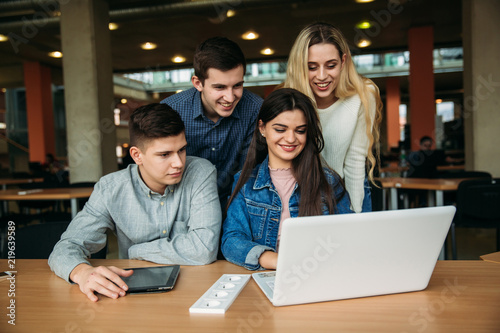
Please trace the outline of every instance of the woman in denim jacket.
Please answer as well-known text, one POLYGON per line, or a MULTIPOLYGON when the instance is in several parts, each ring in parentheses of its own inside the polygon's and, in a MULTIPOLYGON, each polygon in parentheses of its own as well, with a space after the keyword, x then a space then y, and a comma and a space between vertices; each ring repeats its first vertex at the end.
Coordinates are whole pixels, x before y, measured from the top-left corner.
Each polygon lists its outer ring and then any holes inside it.
POLYGON ((317 114, 311 100, 305 95, 294 89, 285 88, 274 91, 265 99, 259 113, 257 124, 242 171, 235 176, 233 192, 229 199, 223 231, 221 248, 226 260, 251 270, 262 269, 276 269, 281 221, 289 217, 306 216, 346 213, 351 213, 349 197, 339 176, 322 162, 320 154, 324 144, 317 114))

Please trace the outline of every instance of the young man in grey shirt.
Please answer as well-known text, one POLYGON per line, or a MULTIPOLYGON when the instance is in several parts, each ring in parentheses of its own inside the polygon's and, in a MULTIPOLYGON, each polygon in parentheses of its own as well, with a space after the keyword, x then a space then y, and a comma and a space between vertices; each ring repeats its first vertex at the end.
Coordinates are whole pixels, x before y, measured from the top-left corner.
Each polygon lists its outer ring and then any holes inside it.
POLYGON ((101 178, 84 208, 73 220, 49 257, 49 265, 56 274, 67 281, 77 283, 90 300, 98 301, 97 293, 113 298, 124 296, 128 288, 121 278, 134 273, 110 266, 92 267, 87 259, 105 246, 107 228, 116 233, 119 247, 119 258, 124 259, 141 259, 163 264, 199 265, 208 264, 216 260, 221 222, 221 213, 217 190, 215 167, 205 159, 194 157, 186 157, 186 142, 184 125, 178 113, 166 104, 151 104, 139 108, 132 113, 129 124, 131 144, 130 153, 136 164, 129 165, 127 169, 112 173, 101 178))

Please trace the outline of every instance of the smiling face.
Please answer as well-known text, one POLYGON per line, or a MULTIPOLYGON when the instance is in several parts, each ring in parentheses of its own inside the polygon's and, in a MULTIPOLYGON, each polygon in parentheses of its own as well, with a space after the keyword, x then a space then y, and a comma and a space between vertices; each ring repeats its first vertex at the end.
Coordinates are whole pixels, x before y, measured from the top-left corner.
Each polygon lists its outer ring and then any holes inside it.
POLYGON ((295 109, 291 111, 284 111, 274 118, 265 124, 259 119, 259 130, 267 142, 269 158, 269 166, 274 169, 281 168, 291 168, 293 160, 301 153, 305 146, 307 137, 307 123, 303 111, 295 109))
POLYGON ((314 94, 318 108, 323 109, 333 104, 337 99, 334 93, 339 81, 341 71, 345 61, 346 55, 344 54, 341 59, 338 49, 335 45, 327 43, 322 43, 310 46, 308 52, 308 63, 309 83, 314 94))
POLYGON ((145 143, 143 148, 139 148, 135 146, 131 147, 130 154, 138 166, 142 178, 146 185, 153 191, 157 193, 163 194, 167 185, 177 184, 181 181, 184 170, 186 158, 186 148, 187 144, 184 132, 176 136, 172 136, 154 139, 145 143))
POLYGON ((192 82, 194 86, 200 93, 205 115, 215 123, 220 117, 227 117, 231 115, 243 94, 244 70, 242 65, 227 71, 223 71, 213 68, 208 69, 207 76, 203 84, 198 77, 194 76, 193 75, 192 82))

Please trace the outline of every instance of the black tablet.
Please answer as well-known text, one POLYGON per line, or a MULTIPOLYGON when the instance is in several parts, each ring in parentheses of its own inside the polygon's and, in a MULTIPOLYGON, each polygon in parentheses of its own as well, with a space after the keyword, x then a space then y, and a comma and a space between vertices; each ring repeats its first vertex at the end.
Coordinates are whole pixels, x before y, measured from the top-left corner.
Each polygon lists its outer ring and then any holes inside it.
POLYGON ((128 292, 131 293, 160 292, 164 292, 172 289, 174 286, 180 270, 180 265, 171 265, 169 266, 158 266, 150 267, 132 268, 126 269, 135 271, 131 277, 122 277, 122 279, 127 285, 129 287, 128 292))

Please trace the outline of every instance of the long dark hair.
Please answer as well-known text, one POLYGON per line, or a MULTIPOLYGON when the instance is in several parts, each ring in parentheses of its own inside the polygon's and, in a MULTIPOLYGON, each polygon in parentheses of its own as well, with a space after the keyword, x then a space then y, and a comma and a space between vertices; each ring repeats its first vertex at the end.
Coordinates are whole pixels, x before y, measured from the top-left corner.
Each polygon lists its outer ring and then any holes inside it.
MULTIPOLYGON (((318 117, 311 99, 297 90, 289 88, 282 88, 274 91, 264 100, 257 119, 265 124, 286 111, 299 110, 303 112, 306 119, 306 143, 302 151, 292 162, 293 173, 297 182, 300 197, 299 210, 299 216, 322 215, 322 195, 330 213, 333 214, 336 207, 336 199, 331 187, 328 183, 324 172, 320 153, 324 146, 324 142, 318 117)), ((256 165, 263 162, 268 155, 267 141, 261 135, 259 128, 259 122, 257 122, 252 139, 240 177, 228 202, 227 208, 247 181, 256 165)), ((342 188, 342 196, 345 192, 341 178, 332 170, 342 188)))

